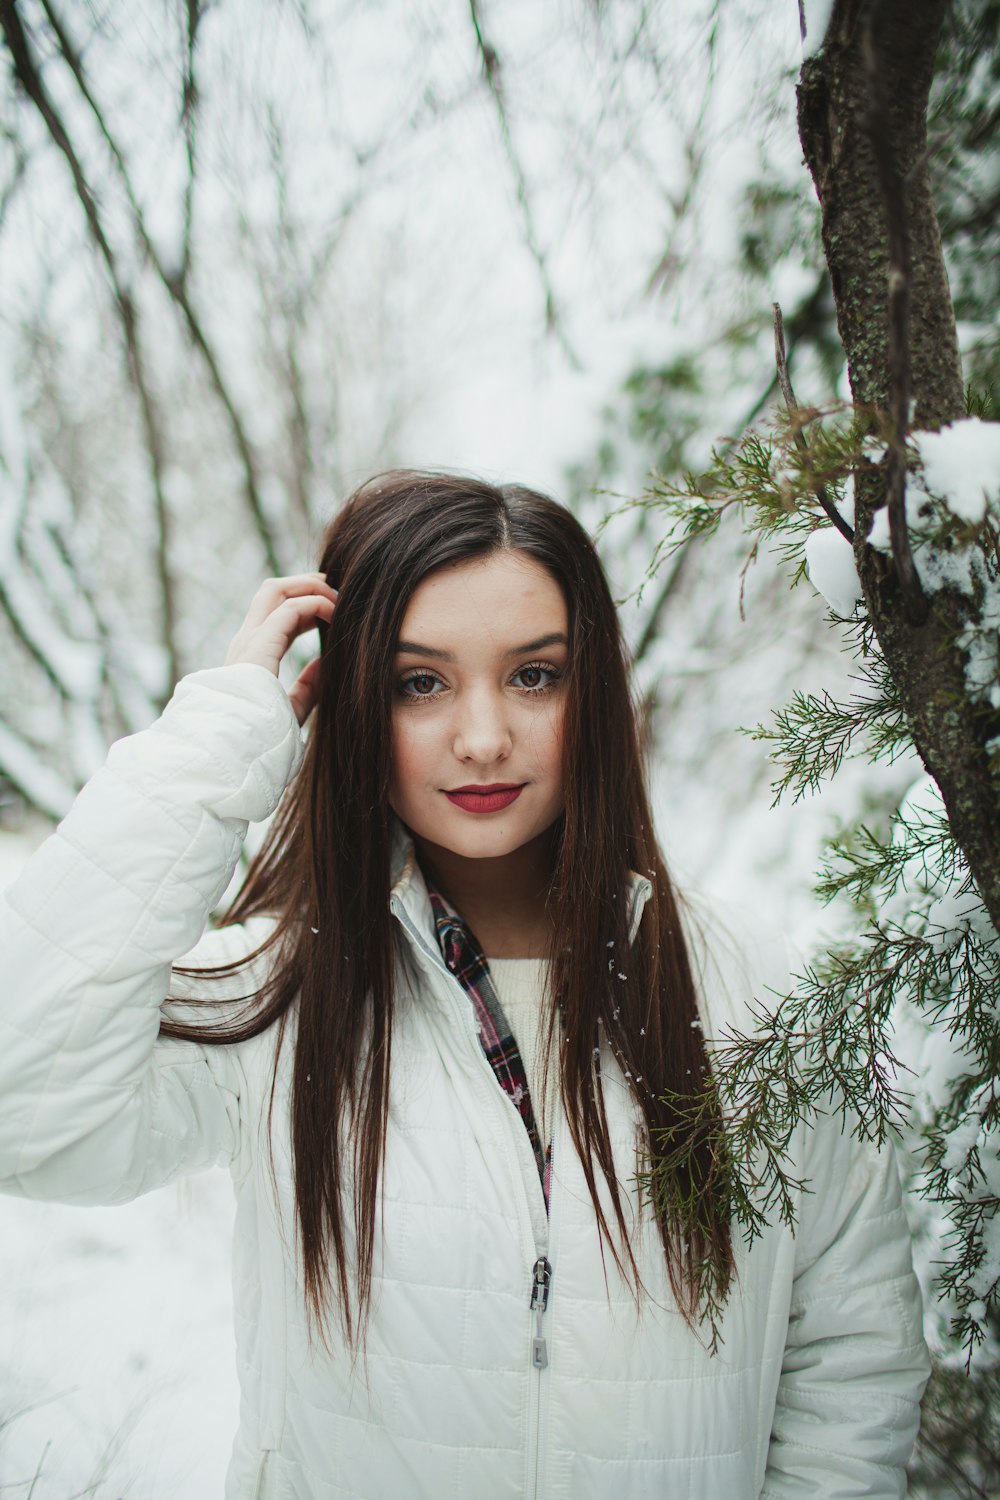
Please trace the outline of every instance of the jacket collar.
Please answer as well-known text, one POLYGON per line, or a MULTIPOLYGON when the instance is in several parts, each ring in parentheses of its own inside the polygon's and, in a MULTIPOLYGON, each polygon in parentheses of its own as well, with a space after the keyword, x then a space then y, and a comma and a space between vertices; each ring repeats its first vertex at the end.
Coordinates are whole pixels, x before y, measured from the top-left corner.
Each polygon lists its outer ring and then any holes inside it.
MULTIPOLYGON (((419 937, 429 952, 439 957, 433 912, 425 881, 417 859, 412 837, 398 820, 394 818, 390 865, 391 873, 390 908, 413 937, 419 937)), ((634 942, 645 905, 652 891, 651 882, 645 877, 631 871, 629 876, 630 924, 630 942, 634 942)))

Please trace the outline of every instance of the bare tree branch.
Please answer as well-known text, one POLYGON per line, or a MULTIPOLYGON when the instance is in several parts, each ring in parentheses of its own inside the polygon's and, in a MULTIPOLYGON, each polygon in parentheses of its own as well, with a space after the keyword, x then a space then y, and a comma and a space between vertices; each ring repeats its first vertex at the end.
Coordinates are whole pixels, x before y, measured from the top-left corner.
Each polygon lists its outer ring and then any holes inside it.
POLYGON ((804 0, 798 0, 798 11, 800 31, 800 40, 805 41, 807 32, 804 0))
POLYGON ((10 208, 25 177, 28 157, 21 143, 6 136, 6 143, 10 145, 14 157, 12 170, 0 193, 0 230, 2 228, 10 208))
POLYGON ((4 368, 0 376, 8 390, 5 435, 12 437, 0 454, 0 615, 41 680, 47 681, 57 696, 62 729, 55 736, 70 762, 64 773, 49 766, 30 729, 19 733, 6 712, 6 732, 0 735, 0 778, 17 787, 26 802, 45 818, 63 816, 76 792, 103 761, 109 739, 146 727, 166 697, 165 651, 162 646, 136 647, 135 623, 112 590, 93 588, 74 538, 77 510, 71 490, 72 478, 64 479, 31 443, 14 401, 14 370, 4 368), (102 710, 108 702, 114 712, 109 725, 102 710))
POLYGON ((28 501, 29 485, 25 476, 4 486, 4 503, 0 511, 0 555, 6 561, 0 571, 0 608, 21 645, 63 700, 80 700, 82 684, 94 684, 98 679, 97 649, 93 642, 66 635, 58 638, 55 650, 51 620, 56 612, 56 601, 51 597, 52 579, 48 577, 34 583, 24 565, 24 533, 28 501))
POLYGON ((200 0, 185 0, 185 45, 181 108, 181 121, 184 133, 187 168, 187 177, 184 189, 182 243, 178 279, 181 287, 186 287, 190 268, 193 216, 193 205, 196 176, 196 135, 198 92, 194 66, 198 27, 205 12, 200 0))
MULTIPOLYGON (((663 615, 674 592, 680 585, 690 544, 686 543, 678 549, 673 567, 661 585, 634 652, 633 661, 637 664, 643 660, 659 635, 663 615)), ((825 273, 793 314, 790 324, 793 338, 798 338, 816 325, 827 284, 825 273)), ((741 434, 753 423, 772 399, 778 386, 778 375, 776 371, 744 417, 740 429, 741 434)), ((723 451, 730 452, 738 440, 738 436, 729 442, 723 451)))
MULTIPOLYGON (((799 410, 788 372, 784 324, 780 306, 776 301, 772 306, 774 329, 775 357, 778 383, 787 409, 793 420, 799 410)), ((820 484, 815 487, 816 497, 830 520, 847 541, 853 543, 854 531, 830 499, 824 485, 820 484)), ((795 441, 800 450, 807 453, 809 445, 800 424, 795 422, 795 441)))
POLYGON ((702 137, 716 79, 716 63, 719 35, 719 21, 717 10, 713 15, 705 45, 706 78, 697 114, 685 141, 684 150, 687 163, 687 170, 683 192, 669 197, 673 219, 664 247, 647 281, 647 293, 662 291, 667 287, 679 261, 675 246, 682 223, 691 207, 704 165, 704 148, 702 137))
POLYGON ((888 289, 889 300, 888 347, 891 422, 887 471, 887 500, 891 547, 906 616, 910 624, 918 627, 926 622, 931 609, 920 585, 909 542, 905 506, 907 460, 905 443, 909 420, 910 386, 909 335, 910 263, 904 183, 892 145, 888 109, 882 75, 882 62, 875 38, 874 21, 879 6, 876 0, 865 14, 862 51, 869 94, 866 124, 885 205, 889 260, 888 289))
POLYGON ((176 641, 176 608, 173 582, 169 567, 170 517, 163 486, 164 447, 160 417, 146 375, 138 317, 131 291, 125 284, 104 229, 98 206, 67 130, 46 89, 32 55, 15 0, 0 0, 0 24, 12 59, 15 75, 41 116, 55 145, 66 159, 88 228, 103 260, 112 287, 113 301, 125 340, 129 372, 139 400, 154 495, 158 531, 156 565, 160 589, 161 628, 172 681, 180 675, 176 641))
POLYGON ((538 240, 526 177, 514 144, 503 88, 501 63, 498 52, 483 31, 480 12, 480 0, 469 0, 470 13, 484 77, 496 110, 505 151, 514 180, 527 246, 537 266, 545 297, 546 328, 555 335, 574 369, 581 369, 579 358, 567 338, 559 312, 545 254, 538 240))
MULTIPOLYGON (((672 596, 682 582, 691 548, 689 539, 677 547, 673 565, 660 587, 637 644, 633 657, 633 666, 641 662, 658 637, 662 623, 662 618, 672 596)), ((756 400, 740 426, 741 434, 752 423, 772 398, 777 384, 776 373, 756 400)), ((723 446, 722 453, 730 452, 737 442, 739 437, 734 437, 723 446)))
POLYGON ((31 808, 55 821, 65 817, 79 789, 66 781, 47 763, 40 747, 31 743, 5 723, 0 723, 0 788, 4 782, 16 789, 31 808))
POLYGON ((275 348, 275 356, 287 387, 288 401, 288 453, 291 464, 292 496, 297 508, 304 535, 308 534, 312 522, 311 491, 315 466, 307 408, 306 391, 299 353, 305 319, 303 306, 309 287, 314 284, 303 274, 299 264, 297 227, 289 203, 289 175, 283 134, 274 112, 269 109, 267 136, 272 167, 277 188, 277 222, 274 243, 281 248, 283 276, 277 299, 269 289, 258 256, 254 260, 262 302, 274 304, 274 315, 280 327, 280 350, 275 348))
MULTIPOLYGON (((85 631, 76 630, 76 637, 91 640, 99 654, 101 687, 106 690, 116 715, 113 737, 146 728, 160 701, 137 669, 133 622, 128 619, 117 598, 94 586, 83 570, 76 548, 67 540, 65 518, 49 517, 37 522, 36 508, 31 513, 46 541, 40 544, 37 533, 30 543, 30 554, 39 587, 55 588, 59 597, 73 600, 74 613, 86 619, 85 631)), ((75 621, 69 620, 68 629, 74 631, 75 621)))
MULTIPOLYGON (((63 25, 50 0, 41 0, 58 42, 60 51, 96 121, 120 176, 132 214, 134 227, 144 249, 160 281, 181 312, 191 341, 202 357, 212 385, 225 411, 242 466, 244 495, 270 571, 277 575, 284 571, 277 539, 266 515, 259 487, 256 459, 244 423, 222 374, 220 363, 187 292, 186 277, 167 268, 148 231, 144 213, 133 188, 126 163, 89 85, 79 52, 63 25)), ((13 0, 1 0, 5 9, 13 0)))

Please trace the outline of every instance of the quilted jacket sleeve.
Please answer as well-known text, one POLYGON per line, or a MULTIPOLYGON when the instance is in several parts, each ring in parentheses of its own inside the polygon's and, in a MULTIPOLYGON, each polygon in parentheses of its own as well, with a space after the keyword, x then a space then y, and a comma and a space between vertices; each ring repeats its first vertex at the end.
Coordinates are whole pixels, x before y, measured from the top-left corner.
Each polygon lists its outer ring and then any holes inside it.
POLYGON ((803 1500, 807 1497, 873 1497, 877 1500, 897 1500, 906 1494, 906 1467, 918 1428, 920 1402, 930 1369, 922 1328, 921 1294, 912 1267, 911 1242, 902 1209, 900 1180, 892 1146, 878 1150, 842 1128, 841 1116, 825 1115, 808 1132, 802 1167, 812 1190, 802 1198, 795 1241, 795 1268, 786 1339, 761 1500, 803 1500))
POLYGON ((170 988, 171 964, 195 948, 211 911, 228 886, 249 823, 269 816, 301 762, 305 744, 289 699, 276 677, 261 666, 243 663, 195 672, 181 680, 163 714, 150 728, 114 743, 105 765, 80 792, 69 813, 0 898, 0 937, 4 974, 0 1006, 0 1191, 79 1204, 123 1201, 186 1173, 235 1160, 240 1148, 241 1049, 158 1040, 159 1006, 170 988))

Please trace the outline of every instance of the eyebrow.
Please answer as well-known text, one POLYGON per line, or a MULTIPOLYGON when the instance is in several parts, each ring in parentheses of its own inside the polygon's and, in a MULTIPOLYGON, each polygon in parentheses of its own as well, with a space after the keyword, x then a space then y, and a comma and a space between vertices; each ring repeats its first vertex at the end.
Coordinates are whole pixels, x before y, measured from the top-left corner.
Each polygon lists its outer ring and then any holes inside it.
MULTIPOLYGON (((451 652, 410 641, 401 640, 397 643, 396 654, 410 654, 432 658, 448 662, 456 662, 456 656, 451 652)), ((518 656, 531 653, 556 644, 568 645, 567 636, 560 632, 554 632, 540 637, 532 641, 510 648, 505 654, 509 656, 518 656)))

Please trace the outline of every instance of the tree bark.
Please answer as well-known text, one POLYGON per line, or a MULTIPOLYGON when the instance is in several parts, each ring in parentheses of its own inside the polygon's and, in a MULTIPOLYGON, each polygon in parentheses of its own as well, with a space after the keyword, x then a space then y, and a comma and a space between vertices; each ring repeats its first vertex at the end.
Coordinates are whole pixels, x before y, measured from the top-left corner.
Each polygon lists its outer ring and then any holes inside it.
MULTIPOLYGON (((889 152, 904 183, 910 313, 906 358, 915 428, 936 428, 965 415, 963 382, 952 306, 926 157, 927 102, 947 0, 837 0, 822 49, 803 64, 798 90, 799 136, 821 205, 823 240, 855 404, 887 413, 892 404, 895 378, 890 349, 887 210, 874 149, 889 152), (871 88, 864 64, 867 26, 886 114, 887 139, 871 133, 871 88)), ((896 567, 866 543, 873 510, 886 499, 885 475, 871 464, 856 485, 855 555, 868 611, 881 649, 898 687, 917 749, 940 788, 952 828, 995 926, 1000 930, 1000 809, 984 743, 1000 730, 1000 715, 969 702, 963 654, 954 641, 974 610, 973 601, 954 594, 936 593, 924 624, 913 624, 896 567)))

